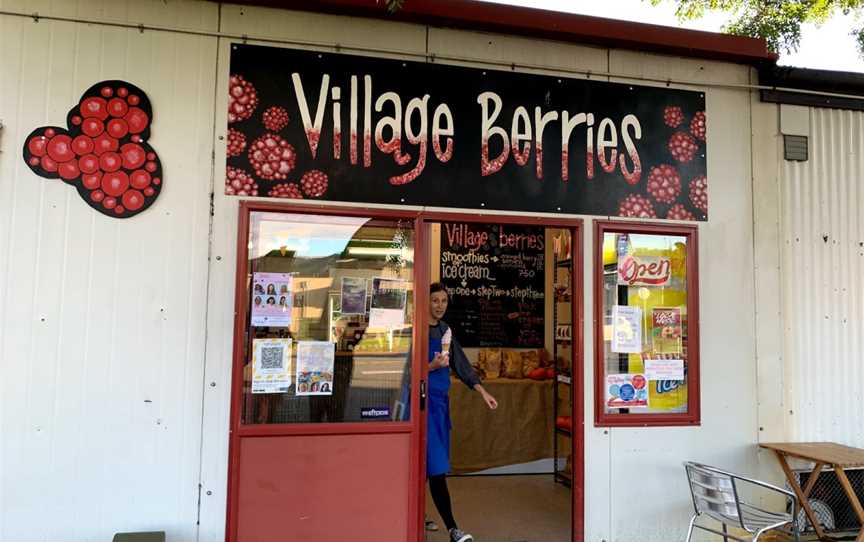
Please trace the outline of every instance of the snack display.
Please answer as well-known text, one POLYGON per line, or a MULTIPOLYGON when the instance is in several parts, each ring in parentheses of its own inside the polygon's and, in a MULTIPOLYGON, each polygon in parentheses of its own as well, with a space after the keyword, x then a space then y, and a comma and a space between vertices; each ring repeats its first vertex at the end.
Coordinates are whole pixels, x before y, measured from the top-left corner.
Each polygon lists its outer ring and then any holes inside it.
POLYGON ((484 356, 483 365, 483 369, 487 379, 495 379, 499 378, 501 374, 502 356, 501 350, 497 348, 490 348, 481 350, 484 356))
MULTIPOLYGON (((528 377, 534 371, 540 367, 540 357, 537 350, 530 350, 532 351, 521 352, 523 376, 528 377)), ((545 376, 545 371, 543 373, 545 376)))
POLYGON ((521 352, 507 351, 502 352, 503 362, 503 376, 507 378, 516 379, 523 377, 523 364, 521 352))

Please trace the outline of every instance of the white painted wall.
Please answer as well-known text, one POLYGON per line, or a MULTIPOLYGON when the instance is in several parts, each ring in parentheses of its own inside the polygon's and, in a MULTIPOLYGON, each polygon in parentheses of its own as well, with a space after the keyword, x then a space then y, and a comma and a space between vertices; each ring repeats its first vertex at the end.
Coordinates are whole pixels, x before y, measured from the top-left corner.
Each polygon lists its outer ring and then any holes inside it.
MULTIPOLYGON (((225 110, 230 42, 210 37, 42 21, 0 15, 0 119, 7 126, 0 136, 0 346, 2 356, 0 540, 106 541, 115 530, 167 529, 170 541, 222 540, 225 525, 228 427, 238 198, 223 196, 225 110), (34 176, 19 159, 23 137, 37 125, 62 123, 66 112, 91 83, 106 78, 128 79, 148 91, 156 112, 151 142, 160 154, 168 183, 155 206, 135 219, 119 222, 94 213, 69 187, 34 176), (212 179, 216 179, 211 224, 208 213, 212 179), (199 481, 201 485, 200 526, 196 526, 199 481)), ((690 501, 680 461, 694 459, 749 473, 756 469, 757 401, 750 131, 751 97, 747 91, 707 87, 711 221, 700 226, 702 345, 702 427, 605 430, 593 427, 592 344, 586 343, 586 541, 658 541, 683 540, 690 501)), ((540 74, 576 69, 720 83, 750 81, 747 67, 412 25, 197 2, 79 0, 62 3, 0 0, 0 10, 104 19, 243 34, 260 39, 292 40, 464 57, 467 65, 482 66, 482 60, 532 64, 540 74)), ((592 335, 591 219, 585 225, 585 338, 592 335)))
MULTIPOLYGON (((0 435, 0 540, 7 542, 55 541, 107 541, 117 531, 166 529, 171 541, 195 541, 200 463, 202 394, 207 300, 207 265, 216 39, 207 37, 122 29, 0 15, 0 118, 5 126, 0 135, 0 435), (151 142, 163 163, 166 185, 151 209, 130 220, 113 220, 94 211, 63 180, 47 180, 32 173, 21 160, 22 141, 36 126, 64 125, 67 113, 89 86, 102 79, 126 79, 145 90, 155 107, 151 142)), ((0 0, 0 10, 159 24, 181 23, 189 29, 216 30, 218 5, 188 2, 0 0)))

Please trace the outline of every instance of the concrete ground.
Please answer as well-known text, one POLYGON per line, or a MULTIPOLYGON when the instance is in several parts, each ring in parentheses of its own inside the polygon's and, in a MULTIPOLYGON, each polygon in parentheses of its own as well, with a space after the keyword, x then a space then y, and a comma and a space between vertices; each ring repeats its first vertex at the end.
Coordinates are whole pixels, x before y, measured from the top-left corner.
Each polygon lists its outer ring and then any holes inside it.
MULTIPOLYGON (((569 488, 553 482, 552 474, 542 475, 474 476, 448 477, 448 485, 453 503, 454 516, 460 528, 474 536, 476 542, 570 542, 571 538, 571 500, 569 488)), ((439 532, 427 532, 427 542, 447 542, 448 538, 443 523, 438 515, 427 489, 427 514, 439 524, 439 532)))

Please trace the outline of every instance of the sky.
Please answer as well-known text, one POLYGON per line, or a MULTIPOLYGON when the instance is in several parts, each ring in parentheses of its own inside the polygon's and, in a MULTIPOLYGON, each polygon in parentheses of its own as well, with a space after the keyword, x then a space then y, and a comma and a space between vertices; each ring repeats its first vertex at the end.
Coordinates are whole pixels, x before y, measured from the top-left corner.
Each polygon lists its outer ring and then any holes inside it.
MULTIPOLYGON (((723 13, 714 12, 701 19, 680 23, 675 16, 675 3, 669 0, 657 6, 652 6, 648 0, 484 0, 491 2, 582 14, 610 18, 718 32, 727 18, 723 13)), ((853 38, 849 34, 854 24, 854 16, 837 16, 819 27, 812 25, 805 26, 802 32, 802 39, 798 51, 792 54, 782 54, 778 64, 799 67, 860 72, 864 74, 864 61, 858 55, 853 38)))

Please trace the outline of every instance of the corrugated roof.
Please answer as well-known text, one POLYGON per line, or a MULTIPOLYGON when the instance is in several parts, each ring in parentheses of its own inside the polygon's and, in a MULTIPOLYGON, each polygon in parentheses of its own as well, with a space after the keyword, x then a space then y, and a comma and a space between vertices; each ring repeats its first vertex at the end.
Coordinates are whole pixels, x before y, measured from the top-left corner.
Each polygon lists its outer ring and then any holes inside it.
POLYGON ((385 0, 308 0, 301 2, 290 0, 233 0, 235 4, 264 6, 287 9, 376 18, 438 26, 512 34, 615 48, 630 49, 756 65, 773 64, 779 56, 769 51, 765 40, 574 14, 468 0, 406 0, 402 9, 392 14, 387 12, 385 0))

